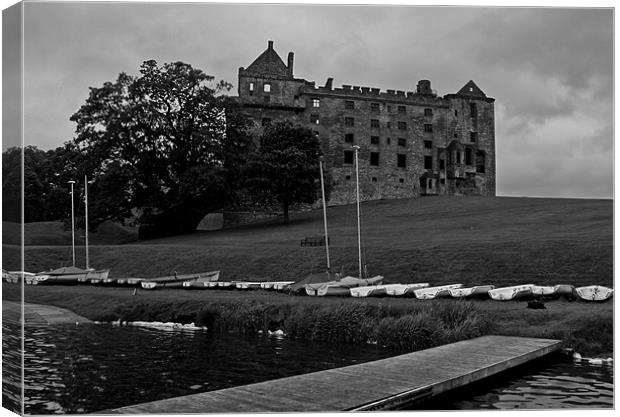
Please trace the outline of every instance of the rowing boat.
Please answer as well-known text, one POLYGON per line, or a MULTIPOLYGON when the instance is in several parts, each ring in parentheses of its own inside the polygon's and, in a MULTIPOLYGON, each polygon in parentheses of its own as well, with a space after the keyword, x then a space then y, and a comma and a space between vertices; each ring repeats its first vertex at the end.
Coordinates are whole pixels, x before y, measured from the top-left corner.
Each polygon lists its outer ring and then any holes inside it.
POLYGON ((414 290, 414 294, 416 298, 421 299, 432 299, 450 296, 450 289, 453 289, 462 287, 462 284, 451 284, 439 286, 430 287, 414 290))
POLYGON ((454 298, 483 298, 488 297, 488 291, 493 289, 496 287, 493 285, 483 285, 481 286, 477 286, 466 288, 455 288, 449 289, 450 295, 454 298))
POLYGON ((388 284, 384 285, 380 285, 366 286, 356 287, 350 288, 350 292, 351 296, 360 298, 371 297, 376 297, 383 296, 387 295, 387 290, 393 287, 399 287, 403 284, 388 284))
POLYGON ((386 289, 387 295, 394 296, 413 296, 415 290, 423 288, 429 287, 429 283, 414 283, 410 284, 395 284, 386 289))
POLYGON ((488 293, 490 297, 494 300, 516 300, 531 297, 533 284, 522 285, 498 288, 489 291, 488 293))
POLYGON ((614 289, 603 286, 597 285, 588 286, 576 288, 576 292, 581 299, 587 301, 604 301, 611 298, 614 289))

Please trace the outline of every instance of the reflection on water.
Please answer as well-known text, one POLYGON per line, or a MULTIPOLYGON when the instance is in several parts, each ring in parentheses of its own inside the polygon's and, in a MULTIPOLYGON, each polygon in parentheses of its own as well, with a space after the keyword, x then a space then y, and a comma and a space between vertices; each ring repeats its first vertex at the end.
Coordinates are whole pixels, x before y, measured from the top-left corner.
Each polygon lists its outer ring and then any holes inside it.
MULTIPOLYGON (((374 360, 401 353, 372 346, 326 345, 265 336, 247 337, 228 335, 213 335, 204 331, 192 332, 169 331, 132 327, 115 327, 108 325, 27 326, 25 346, 25 412, 30 414, 87 413, 166 398, 219 389, 374 360)), ((542 408, 546 409, 569 408, 609 408, 613 406, 613 367, 575 364, 569 360, 537 361, 484 383, 474 385, 416 409, 491 409, 542 408)), ((3 372, 3 406, 19 410, 20 370, 18 327, 3 322, 4 369, 14 373, 3 372)))
POLYGON ((194 332, 166 331, 134 327, 115 327, 106 325, 27 326, 25 346, 25 412, 33 414, 71 413, 87 413, 171 397, 219 389, 374 360, 395 355, 399 352, 368 346, 331 346, 265 336, 245 337, 226 335, 214 335, 202 331, 194 332))
POLYGON ((3 363, 2 370, 2 406, 16 413, 21 414, 21 358, 21 326, 16 324, 10 327, 4 326, 5 320, 3 318, 2 337, 2 359, 3 363))
POLYGON ((574 362, 566 358, 557 358, 553 360, 539 360, 531 364, 519 368, 515 371, 495 377, 490 382, 483 382, 461 390, 456 394, 430 402, 416 409, 454 410, 481 409, 526 409, 609 408, 613 407, 613 365, 594 365, 583 362, 574 362))

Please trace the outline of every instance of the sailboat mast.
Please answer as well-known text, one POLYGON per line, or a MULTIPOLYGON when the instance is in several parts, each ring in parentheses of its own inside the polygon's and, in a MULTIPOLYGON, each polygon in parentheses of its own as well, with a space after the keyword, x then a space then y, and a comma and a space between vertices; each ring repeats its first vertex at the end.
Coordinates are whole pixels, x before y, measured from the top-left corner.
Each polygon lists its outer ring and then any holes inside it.
POLYGON ((72 265, 75 266, 75 237, 74 210, 74 187, 75 181, 72 180, 67 182, 70 184, 71 208, 71 215, 72 235, 72 265))
POLYGON ((362 264, 361 241, 360 213, 360 207, 359 184, 359 172, 358 151, 360 147, 356 145, 352 147, 355 149, 355 156, 356 178, 356 192, 357 214, 357 221, 358 243, 358 248, 359 278, 362 279, 362 264))
POLYGON ((326 204, 324 183, 323 168, 323 157, 321 156, 319 160, 321 186, 321 188, 323 207, 324 228, 325 242, 326 251, 327 271, 329 273, 331 268, 330 263, 329 244, 327 222, 326 204))
POLYGON ((88 193, 87 188, 88 180, 87 182, 87 177, 85 174, 84 178, 85 190, 85 197, 84 195, 85 203, 85 241, 86 263, 86 269, 89 269, 89 252, 88 229, 88 193))

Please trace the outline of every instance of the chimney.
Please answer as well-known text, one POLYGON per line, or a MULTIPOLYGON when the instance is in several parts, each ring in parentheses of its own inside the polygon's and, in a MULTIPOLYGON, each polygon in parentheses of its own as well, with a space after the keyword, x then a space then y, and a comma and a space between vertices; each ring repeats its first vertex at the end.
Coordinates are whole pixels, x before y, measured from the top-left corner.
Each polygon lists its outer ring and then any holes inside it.
POLYGON ((332 90, 333 82, 333 78, 331 77, 329 77, 326 82, 325 87, 329 89, 330 90, 332 90))
POLYGON ((274 41, 270 40, 268 42, 268 50, 273 50, 273 42, 274 41))
POLYGON ((287 62, 288 75, 289 74, 292 78, 293 74, 293 68, 294 58, 294 54, 293 52, 289 52, 287 62))

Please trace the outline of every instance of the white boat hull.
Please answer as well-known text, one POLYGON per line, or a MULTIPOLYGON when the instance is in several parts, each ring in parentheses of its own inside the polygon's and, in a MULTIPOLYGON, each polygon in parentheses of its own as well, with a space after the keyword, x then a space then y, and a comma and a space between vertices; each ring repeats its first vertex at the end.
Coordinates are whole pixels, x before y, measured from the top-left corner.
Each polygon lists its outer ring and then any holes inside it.
POLYGON ((511 300, 515 300, 524 298, 528 297, 532 295, 532 290, 533 284, 527 284, 525 285, 515 286, 498 288, 491 290, 488 293, 490 297, 494 300, 504 301, 511 300))
POLYGON ((593 286, 589 286, 576 288, 576 292, 580 298, 585 301, 604 301, 612 297, 613 293, 613 289, 603 286, 595 285, 593 286))
POLYGON ((477 286, 466 288, 454 288, 449 290, 450 295, 454 298, 463 298, 484 297, 488 297, 488 291, 493 289, 496 287, 493 285, 485 285, 481 286, 477 286))
POLYGON ((413 295, 413 292, 418 289, 429 287, 429 283, 415 283, 411 284, 396 284, 385 289, 388 296, 400 296, 413 295))
POLYGON ((359 298, 372 297, 377 297, 387 295, 387 290, 395 287, 399 287, 403 284, 387 284, 385 285, 368 286, 356 287, 350 288, 351 296, 359 298))
POLYGON ((416 290, 414 292, 415 297, 419 299, 434 299, 440 297, 449 296, 450 294, 449 290, 462 287, 462 284, 448 284, 450 285, 437 286, 433 287, 423 288, 416 290))

